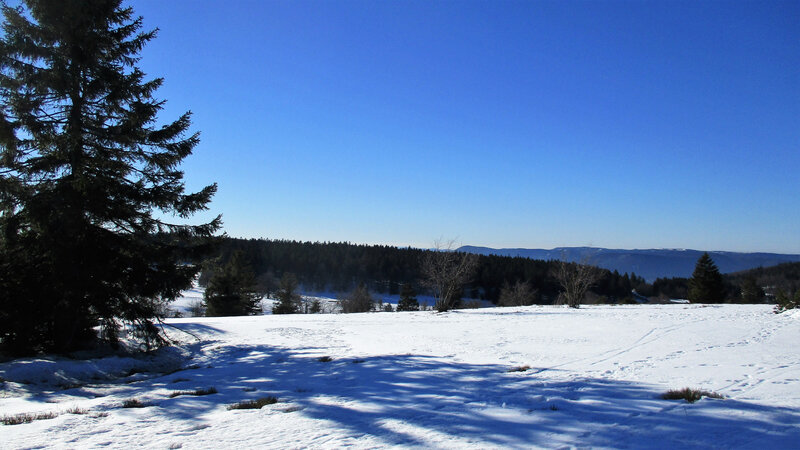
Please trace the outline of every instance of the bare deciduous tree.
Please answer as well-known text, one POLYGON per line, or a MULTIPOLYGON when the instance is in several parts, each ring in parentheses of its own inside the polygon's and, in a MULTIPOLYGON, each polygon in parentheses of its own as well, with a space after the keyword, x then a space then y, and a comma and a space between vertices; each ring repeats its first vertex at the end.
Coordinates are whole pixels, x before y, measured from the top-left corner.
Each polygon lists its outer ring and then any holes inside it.
POLYGON ((501 290, 500 296, 498 302, 498 306, 524 306, 531 305, 535 303, 538 290, 532 287, 530 283, 526 281, 517 281, 512 287, 507 282, 501 290))
POLYGON ((559 295, 557 302, 559 304, 565 304, 573 308, 579 308, 582 301, 587 291, 602 275, 602 270, 595 266, 590 265, 586 259, 582 260, 578 263, 570 263, 563 259, 558 262, 554 271, 554 276, 560 284, 563 290, 559 295))
POLYGON ((426 278, 425 284, 431 289, 435 299, 435 307, 437 311, 442 312, 447 311, 456 307, 461 298, 461 294, 464 284, 470 281, 477 267, 479 255, 455 251, 455 241, 451 240, 445 243, 438 239, 433 246, 435 250, 427 253, 422 262, 422 272, 426 278))

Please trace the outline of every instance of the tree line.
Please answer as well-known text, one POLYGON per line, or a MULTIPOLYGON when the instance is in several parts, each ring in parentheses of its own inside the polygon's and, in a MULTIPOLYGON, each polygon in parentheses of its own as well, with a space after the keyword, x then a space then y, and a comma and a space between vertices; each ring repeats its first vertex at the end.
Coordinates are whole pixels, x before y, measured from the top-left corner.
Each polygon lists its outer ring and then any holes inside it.
MULTIPOLYGON (((311 292, 350 292, 361 283, 376 294, 399 295, 402 285, 410 285, 418 292, 432 294, 432 288, 425 281, 428 277, 425 266, 431 255, 438 253, 457 254, 457 252, 376 245, 353 244, 345 242, 306 242, 287 240, 222 238, 217 239, 218 253, 203 263, 200 284, 205 286, 214 274, 234 258, 240 258, 252 273, 259 291, 270 296, 277 292, 284 274, 291 273, 304 290, 311 292)), ((562 288, 555 274, 560 261, 544 261, 518 257, 475 255, 476 262, 471 274, 458 289, 460 297, 487 300, 495 304, 499 302, 504 288, 526 282, 534 291, 532 303, 543 304, 555 303, 562 288)), ((609 303, 630 300, 631 291, 649 286, 644 279, 636 275, 599 269, 599 276, 589 290, 609 303)))
POLYGON ((212 276, 233 259, 237 259, 252 274, 254 290, 271 297, 286 283, 282 278, 288 273, 299 291, 335 293, 370 292, 378 295, 396 295, 407 289, 433 296, 447 303, 443 310, 456 308, 462 298, 485 300, 500 306, 514 306, 534 304, 566 304, 574 307, 586 302, 601 303, 635 303, 639 301, 667 302, 671 299, 684 299, 704 303, 763 303, 780 290, 791 294, 797 291, 800 263, 783 264, 774 268, 762 268, 724 276, 707 253, 702 255, 691 278, 659 278, 650 284, 637 275, 597 268, 586 262, 582 264, 493 255, 469 255, 470 266, 456 283, 446 280, 437 271, 445 270, 456 271, 459 265, 468 260, 451 249, 422 249, 345 243, 258 239, 242 239, 223 237, 217 241, 218 254, 204 262, 200 280, 204 286, 212 276))
MULTIPOLYGON (((800 262, 791 262, 768 267, 760 267, 733 273, 712 276, 714 286, 713 295, 702 296, 698 293, 690 295, 692 278, 675 277, 671 278, 658 278, 650 285, 641 286, 640 291, 645 296, 657 298, 682 298, 699 300, 704 297, 703 303, 758 303, 771 302, 781 293, 790 296, 800 291, 800 262)), ((705 273, 719 272, 710 257, 706 254, 701 257, 695 270, 694 278, 698 271, 704 277, 709 278, 705 273)))

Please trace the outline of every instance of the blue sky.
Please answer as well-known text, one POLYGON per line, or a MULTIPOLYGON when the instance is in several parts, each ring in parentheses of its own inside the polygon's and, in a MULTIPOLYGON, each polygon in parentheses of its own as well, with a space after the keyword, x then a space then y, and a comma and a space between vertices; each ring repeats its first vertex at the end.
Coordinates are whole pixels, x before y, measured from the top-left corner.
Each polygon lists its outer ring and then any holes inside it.
POLYGON ((166 78, 158 95, 168 101, 164 121, 190 109, 203 141, 184 165, 189 189, 216 181, 220 186, 210 210, 223 214, 224 230, 231 236, 389 244, 428 247, 438 238, 457 238, 462 244, 538 248, 587 245, 616 248, 693 248, 710 250, 800 252, 800 2, 411 2, 318 1, 314 2, 140 0, 131 3, 148 28, 160 27, 159 37, 142 52, 141 67, 150 75, 166 78))

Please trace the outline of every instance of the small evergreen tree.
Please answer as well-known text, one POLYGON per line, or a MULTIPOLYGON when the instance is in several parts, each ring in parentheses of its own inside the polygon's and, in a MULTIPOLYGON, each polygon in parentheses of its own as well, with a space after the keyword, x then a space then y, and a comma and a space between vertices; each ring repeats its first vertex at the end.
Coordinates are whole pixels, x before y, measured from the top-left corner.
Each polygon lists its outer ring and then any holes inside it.
POLYGON ((401 287, 400 292, 400 298, 397 305, 397 311, 419 311, 419 305, 418 301, 416 297, 416 293, 412 285, 408 283, 404 283, 401 287))
POLYGON ((121 8, 121 0, 24 0, 21 7, 0 6, 5 19, 0 44, 0 274, 0 339, 6 349, 15 353, 42 351, 70 352, 96 336, 93 327, 100 324, 104 338, 115 344, 121 324, 128 323, 149 345, 165 343, 155 324, 167 303, 190 285, 199 268, 185 263, 199 258, 198 237, 208 237, 221 226, 219 218, 203 225, 180 225, 163 221, 171 215, 185 219, 206 207, 217 187, 212 184, 195 193, 185 192, 182 172, 177 168, 199 142, 198 133, 189 133, 190 113, 160 126, 158 115, 165 102, 153 97, 163 80, 147 80, 137 65, 141 49, 156 35, 155 31, 141 32, 142 18, 134 16, 131 8, 121 8))
POLYGON ((261 314, 261 300, 262 296, 257 293, 256 282, 253 273, 243 260, 243 253, 237 250, 223 267, 217 269, 210 279, 204 294, 206 316, 235 316, 261 314))
POLYGON ((314 299, 311 303, 309 311, 310 314, 317 314, 321 312, 322 308, 320 300, 316 299, 314 299))
POLYGON ((298 313, 300 307, 301 297, 297 292, 299 286, 296 276, 290 272, 285 272, 282 277, 279 284, 279 288, 275 296, 279 302, 272 309, 273 314, 293 314, 298 313))
POLYGON ((708 253, 704 253, 698 260, 692 276, 689 281, 689 287, 688 296, 690 301, 694 303, 721 303, 725 297, 725 288, 722 276, 708 253))

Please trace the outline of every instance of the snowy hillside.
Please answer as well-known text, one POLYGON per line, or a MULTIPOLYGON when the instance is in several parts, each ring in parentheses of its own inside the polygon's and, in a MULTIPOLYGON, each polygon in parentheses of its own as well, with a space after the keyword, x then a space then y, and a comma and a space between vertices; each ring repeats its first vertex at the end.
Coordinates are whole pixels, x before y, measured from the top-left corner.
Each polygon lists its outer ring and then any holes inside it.
POLYGON ((574 309, 543 307, 468 310, 439 314, 429 312, 174 319, 169 323, 198 337, 171 330, 184 344, 144 358, 115 357, 86 361, 31 359, 0 363, 0 415, 11 417, 21 413, 53 412, 59 416, 16 425, 0 425, 1 448, 37 447, 260 448, 415 447, 464 448, 588 446, 598 448, 797 448, 800 432, 800 313, 773 314, 769 306, 736 306, 666 305, 662 306, 603 306, 574 309), (703 399, 693 404, 659 398, 666 390, 693 387, 722 394, 726 399, 703 399), (254 410, 227 410, 227 405, 270 396, 279 401, 254 410), (145 407, 122 408, 124 400, 138 399, 145 407), (217 393, 190 396, 191 391, 213 388, 217 393))

